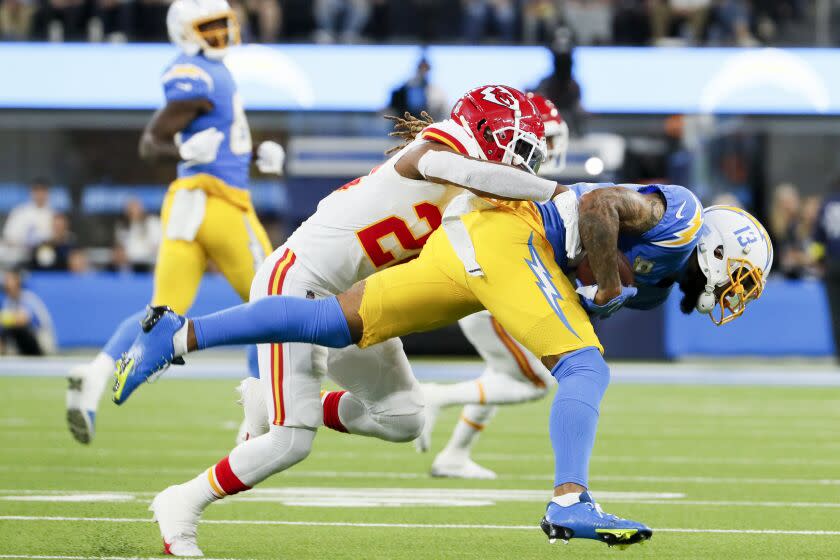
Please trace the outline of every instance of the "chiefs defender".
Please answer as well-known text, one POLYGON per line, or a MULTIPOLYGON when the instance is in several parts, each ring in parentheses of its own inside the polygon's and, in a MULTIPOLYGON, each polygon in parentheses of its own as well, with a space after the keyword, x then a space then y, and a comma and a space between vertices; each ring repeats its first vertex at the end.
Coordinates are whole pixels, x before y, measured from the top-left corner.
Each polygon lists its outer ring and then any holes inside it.
MULTIPOLYGON (((323 300, 349 289, 355 283, 380 270, 416 257, 432 233, 441 225, 454 237, 463 234, 460 217, 484 196, 547 202, 562 189, 554 182, 535 176, 546 155, 544 129, 540 114, 526 95, 510 87, 489 85, 471 90, 456 103, 448 120, 431 124, 414 140, 370 174, 345 185, 321 201, 316 212, 261 266, 251 287, 251 301, 276 295, 323 300)), ((316 429, 323 424, 342 431, 396 441, 410 441, 418 437, 424 421, 422 394, 398 338, 392 338, 365 349, 349 348, 328 353, 324 347, 300 343, 259 344, 259 367, 270 427, 265 434, 249 439, 218 464, 191 481, 160 494, 153 507, 169 552, 186 555, 199 553, 193 531, 201 511, 212 501, 248 488, 304 459, 309 453, 316 429), (325 374, 348 391, 329 393, 321 403, 320 384, 325 374)), ((122 404, 144 378, 131 374, 131 367, 120 369, 113 399, 122 404)))
MULTIPOLYGON (((496 411, 496 405, 514 404, 543 398, 553 385, 551 373, 537 358, 506 332, 499 322, 486 310, 461 319, 458 324, 485 363, 485 370, 478 379, 454 384, 423 384, 426 417, 423 430, 415 445, 419 452, 430 450, 432 433, 438 413, 442 408, 457 405, 465 405, 447 445, 434 459, 431 469, 432 476, 462 478, 491 479, 497 477, 494 472, 475 463, 470 456, 470 451, 496 411)), ((569 130, 552 101, 538 94, 528 92, 528 96, 540 113, 545 129, 547 149, 547 159, 540 169, 540 175, 546 175, 563 171, 569 140, 569 130)))

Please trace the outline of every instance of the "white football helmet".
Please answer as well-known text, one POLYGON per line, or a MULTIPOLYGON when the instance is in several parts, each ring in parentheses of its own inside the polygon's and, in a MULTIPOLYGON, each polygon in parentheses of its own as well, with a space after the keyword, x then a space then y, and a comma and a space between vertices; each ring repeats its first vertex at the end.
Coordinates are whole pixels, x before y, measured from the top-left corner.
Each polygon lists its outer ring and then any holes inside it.
POLYGON ((729 206, 712 206, 704 209, 703 218, 704 222, 698 243, 697 256, 699 266, 706 279, 706 286, 695 307, 700 313, 708 313, 713 322, 719 326, 727 323, 742 315, 748 303, 759 298, 762 293, 773 262, 773 247, 767 231, 753 216, 740 208, 729 206))
POLYGON ((226 0, 174 0, 167 13, 167 26, 170 40, 189 55, 195 55, 203 51, 204 55, 213 60, 222 60, 226 54, 229 46, 239 44, 240 40, 239 27, 235 14, 226 0))

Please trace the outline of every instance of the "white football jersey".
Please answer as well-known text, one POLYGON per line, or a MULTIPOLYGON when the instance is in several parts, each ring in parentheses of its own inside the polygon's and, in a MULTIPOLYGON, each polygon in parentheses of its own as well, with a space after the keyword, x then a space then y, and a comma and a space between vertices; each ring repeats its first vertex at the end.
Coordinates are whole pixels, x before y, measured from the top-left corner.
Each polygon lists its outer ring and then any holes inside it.
POLYGON ((445 209, 456 196, 464 192, 460 187, 404 178, 393 167, 404 152, 420 142, 434 141, 446 144, 464 154, 477 157, 473 143, 461 126, 451 121, 444 121, 430 126, 413 142, 370 173, 343 186, 321 200, 315 213, 294 232, 285 243, 322 283, 334 293, 343 291, 377 271, 416 257, 432 232, 440 226, 445 209))

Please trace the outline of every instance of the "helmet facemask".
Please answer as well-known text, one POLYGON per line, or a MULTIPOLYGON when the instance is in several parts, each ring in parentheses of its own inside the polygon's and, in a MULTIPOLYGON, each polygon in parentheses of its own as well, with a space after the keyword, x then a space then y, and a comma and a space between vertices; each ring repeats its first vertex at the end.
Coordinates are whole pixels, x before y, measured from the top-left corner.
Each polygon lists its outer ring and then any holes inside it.
POLYGON ((192 34, 207 57, 216 60, 223 58, 227 51, 228 47, 240 44, 240 30, 237 18, 231 10, 192 21, 192 34))
POLYGON ((760 297, 763 291, 764 282, 762 270, 754 267, 750 262, 744 259, 728 258, 727 263, 727 269, 729 273, 729 284, 714 290, 717 301, 716 309, 709 312, 711 320, 718 326, 727 324, 743 314, 748 304, 760 297))
POLYGON ((489 132, 492 136, 494 142, 502 151, 501 162, 516 167, 521 167, 534 174, 538 172, 540 165, 546 160, 546 147, 545 140, 538 138, 535 134, 519 130, 517 118, 514 126, 493 130, 485 129, 485 135, 489 132))

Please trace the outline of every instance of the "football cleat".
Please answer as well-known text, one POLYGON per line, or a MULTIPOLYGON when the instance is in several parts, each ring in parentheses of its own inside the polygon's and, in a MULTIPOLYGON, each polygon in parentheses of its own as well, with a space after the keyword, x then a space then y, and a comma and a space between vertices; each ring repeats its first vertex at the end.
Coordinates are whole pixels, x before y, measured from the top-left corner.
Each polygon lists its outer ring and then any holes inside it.
POLYGON ((157 522, 163 539, 164 549, 165 554, 181 557, 202 557, 203 553, 197 544, 197 527, 199 516, 186 505, 181 493, 181 486, 170 486, 155 497, 148 509, 153 512, 153 521, 157 522))
POLYGON ((117 363, 112 398, 115 403, 119 405, 125 402, 136 389, 144 382, 153 382, 172 364, 184 365, 184 358, 175 356, 173 337, 186 324, 186 318, 175 313, 171 308, 164 306, 153 307, 149 306, 145 317, 141 323, 142 330, 129 349, 117 363))
POLYGON ((457 458, 451 456, 444 451, 437 455, 433 463, 430 471, 431 477, 485 480, 493 480, 497 478, 496 473, 472 461, 469 457, 457 458))
POLYGON ((95 435, 95 421, 96 411, 87 409, 83 405, 83 395, 87 381, 87 364, 76 366, 69 371, 67 376, 68 386, 66 394, 66 419, 69 430, 78 443, 89 444, 95 435))
POLYGON ((579 495, 579 502, 564 506, 553 501, 548 504, 546 513, 541 522, 541 527, 553 544, 558 538, 566 543, 572 538, 581 538, 597 540, 606 543, 609 547, 616 546, 621 548, 648 540, 652 537, 653 531, 643 524, 621 518, 604 512, 587 491, 579 495))

